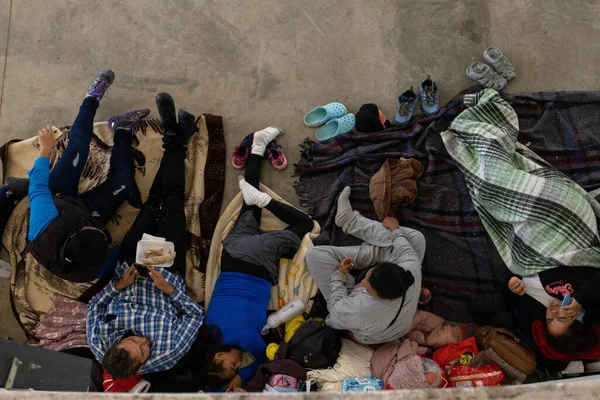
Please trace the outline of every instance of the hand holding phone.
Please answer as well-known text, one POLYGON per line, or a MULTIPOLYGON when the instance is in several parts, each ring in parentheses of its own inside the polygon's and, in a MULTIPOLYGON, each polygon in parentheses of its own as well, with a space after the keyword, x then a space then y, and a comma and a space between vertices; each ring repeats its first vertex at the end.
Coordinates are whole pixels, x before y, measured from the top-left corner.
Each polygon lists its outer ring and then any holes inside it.
POLYGON ((136 263, 134 263, 134 265, 139 275, 140 276, 145 278, 149 277, 149 267, 145 265, 136 263))

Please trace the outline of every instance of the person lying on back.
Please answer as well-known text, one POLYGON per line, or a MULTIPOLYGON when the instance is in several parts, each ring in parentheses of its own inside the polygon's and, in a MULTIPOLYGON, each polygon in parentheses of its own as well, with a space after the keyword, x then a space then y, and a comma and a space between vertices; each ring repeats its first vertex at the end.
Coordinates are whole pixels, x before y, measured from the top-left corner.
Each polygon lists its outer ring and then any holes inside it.
MULTIPOLYGON (((109 172, 106 180, 91 190, 79 195, 78 189, 80 178, 88 158, 95 113, 104 94, 114 79, 114 73, 108 69, 98 73, 87 92, 71 129, 68 144, 62 156, 50 172, 50 157, 56 142, 50 127, 42 129, 38 135, 40 154, 29 173, 30 216, 28 234, 28 247, 34 258, 49 271, 63 279, 75 282, 87 282, 96 279, 106 260, 111 239, 105 225, 116 213, 120 205, 126 200, 134 181, 134 171, 131 156, 132 131, 150 111, 138 110, 110 118, 108 123, 115 132, 109 172)), ((2 211, 10 213, 12 209, 2 211)))
POLYGON ((329 314, 325 322, 334 329, 350 331, 356 340, 362 343, 371 345, 395 340, 407 334, 410 329, 417 307, 421 290, 421 265, 425 250, 425 237, 419 232, 412 229, 401 227, 396 219, 388 217, 381 223, 364 217, 352 209, 349 200, 350 188, 346 187, 340 194, 335 222, 345 232, 366 241, 360 246, 337 247, 333 246, 316 246, 307 253, 306 259, 307 267, 327 302, 329 314), (351 269, 361 269, 367 273, 361 274, 362 280, 356 285, 354 276, 348 274, 351 269))
POLYGON ((184 282, 186 263, 187 240, 184 204, 185 200, 185 165, 187 141, 197 129, 194 116, 180 109, 178 124, 173 99, 166 93, 160 93, 156 100, 163 127, 163 156, 146 201, 121 244, 120 264, 116 270, 115 278, 104 287, 89 303, 87 318, 87 333, 90 349, 105 371, 115 379, 123 379, 134 375, 164 371, 173 367, 189 351, 204 320, 203 308, 186 295, 184 282), (164 238, 174 244, 175 254, 173 265, 169 268, 140 267, 140 272, 135 268, 136 248, 144 233, 164 238))

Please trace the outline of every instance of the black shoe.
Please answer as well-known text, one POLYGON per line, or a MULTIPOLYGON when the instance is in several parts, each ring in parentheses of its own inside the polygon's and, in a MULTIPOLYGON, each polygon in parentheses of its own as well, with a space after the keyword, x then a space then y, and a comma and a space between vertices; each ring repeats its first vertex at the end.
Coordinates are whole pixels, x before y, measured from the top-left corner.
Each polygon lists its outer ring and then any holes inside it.
POLYGON ((161 126, 163 130, 163 135, 173 135, 178 130, 175 107, 173 98, 167 93, 163 92, 156 95, 156 102, 158 111, 161 121, 161 126))
POLYGON ((111 117, 109 120, 109 125, 113 130, 116 134, 119 130, 131 132, 139 125, 142 120, 150 114, 150 109, 141 109, 139 110, 134 110, 121 115, 111 117))
POLYGON ((179 123, 179 128, 185 139, 185 145, 193 135, 199 130, 196 123, 196 117, 183 109, 179 109, 178 115, 179 123))

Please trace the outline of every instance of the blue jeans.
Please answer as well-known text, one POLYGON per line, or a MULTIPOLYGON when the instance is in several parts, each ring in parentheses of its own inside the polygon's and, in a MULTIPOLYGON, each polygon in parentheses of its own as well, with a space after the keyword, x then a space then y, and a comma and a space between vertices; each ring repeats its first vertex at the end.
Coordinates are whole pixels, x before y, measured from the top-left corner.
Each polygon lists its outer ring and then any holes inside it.
POLYGON ((68 144, 63 154, 50 173, 49 184, 51 192, 55 195, 78 197, 90 210, 93 216, 103 223, 107 223, 115 214, 120 205, 125 201, 134 182, 134 172, 131 152, 132 136, 128 133, 121 133, 115 134, 108 176, 104 182, 87 192, 78 195, 78 188, 81 175, 87 162, 93 131, 94 116, 99 105, 99 101, 91 97, 87 97, 83 101, 78 114, 71 129, 68 144))

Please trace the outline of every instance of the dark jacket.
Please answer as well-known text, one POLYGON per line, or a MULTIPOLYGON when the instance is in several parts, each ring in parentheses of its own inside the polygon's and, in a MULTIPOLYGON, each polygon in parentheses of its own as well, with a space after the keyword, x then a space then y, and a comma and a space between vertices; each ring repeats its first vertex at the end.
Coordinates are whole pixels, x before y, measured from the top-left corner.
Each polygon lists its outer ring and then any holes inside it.
POLYGON ((29 243, 29 249, 32 255, 40 264, 59 277, 74 282, 87 282, 97 278, 104 264, 104 260, 99 260, 99 264, 82 268, 76 268, 65 262, 64 250, 68 240, 73 233, 84 227, 92 227, 102 229, 110 243, 110 236, 105 226, 94 218, 88 208, 78 199, 72 197, 54 196, 53 199, 59 214, 50 224, 36 239, 29 243))

